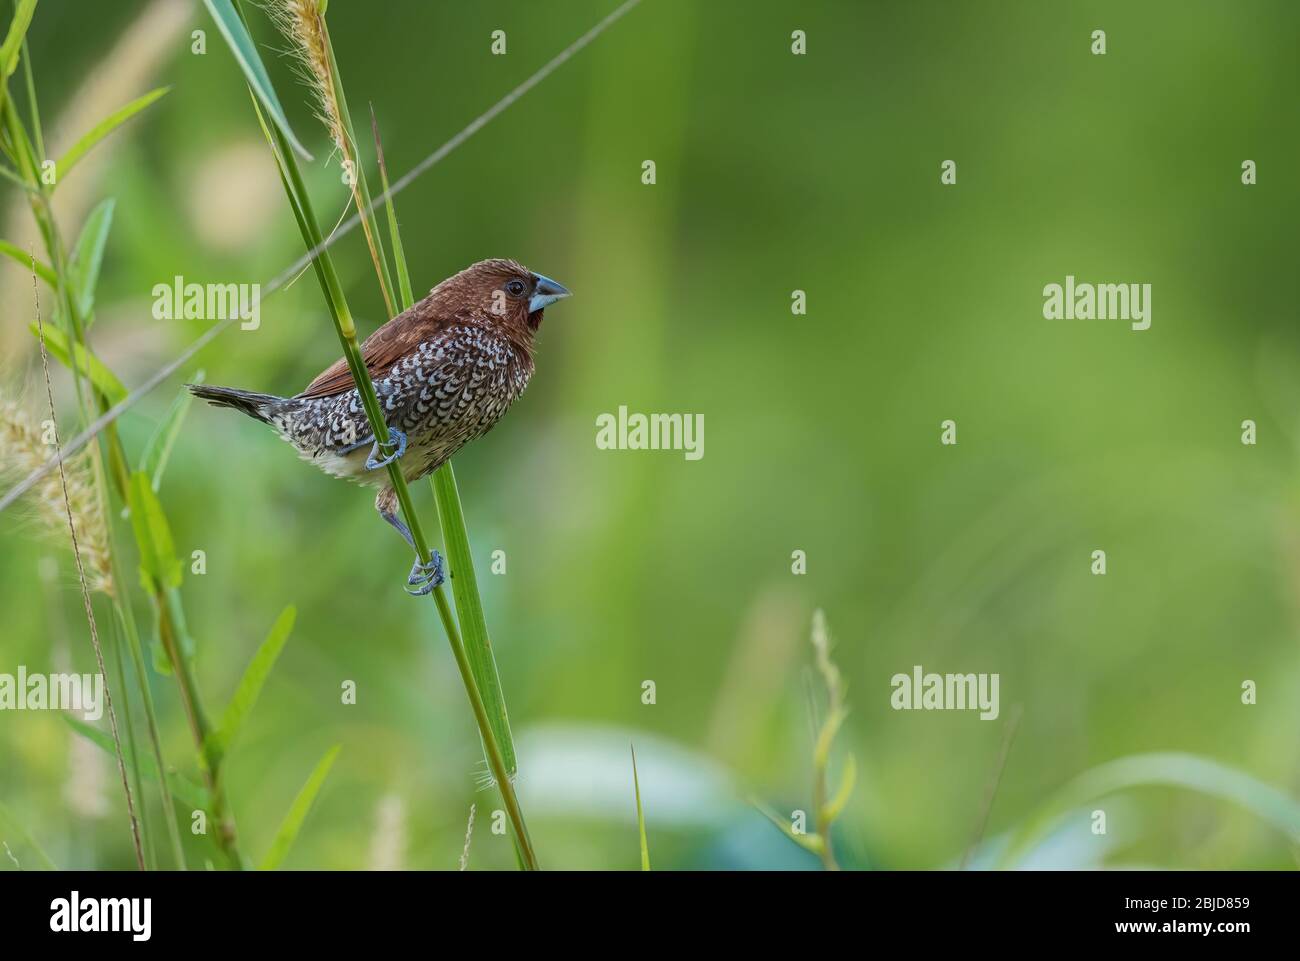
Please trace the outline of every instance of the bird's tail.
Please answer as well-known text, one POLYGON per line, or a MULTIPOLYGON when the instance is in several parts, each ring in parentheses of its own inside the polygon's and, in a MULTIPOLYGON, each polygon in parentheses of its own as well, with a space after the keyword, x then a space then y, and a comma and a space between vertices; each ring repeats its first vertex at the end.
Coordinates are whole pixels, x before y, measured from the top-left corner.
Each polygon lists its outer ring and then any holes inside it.
POLYGON ((232 408, 260 421, 268 423, 272 407, 282 402, 283 398, 273 395, 232 388, 202 384, 187 384, 187 388, 195 396, 208 401, 211 405, 232 408))

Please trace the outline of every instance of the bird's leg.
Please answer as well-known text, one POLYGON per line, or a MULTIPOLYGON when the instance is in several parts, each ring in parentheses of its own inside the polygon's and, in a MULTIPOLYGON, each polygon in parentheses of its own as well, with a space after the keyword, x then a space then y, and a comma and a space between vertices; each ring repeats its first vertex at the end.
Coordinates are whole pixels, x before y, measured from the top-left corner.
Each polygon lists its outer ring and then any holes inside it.
MULTIPOLYGON (((373 445, 365 465, 368 470, 377 470, 387 466, 403 456, 407 447, 407 435, 402 431, 389 427, 389 448, 396 444, 396 449, 386 455, 377 439, 373 439, 373 445)), ((363 442, 355 446, 355 447, 364 446, 363 442)))
MULTIPOLYGON (((426 595, 445 582, 445 572, 443 558, 437 550, 433 550, 428 564, 422 562, 418 552, 407 581, 406 592, 414 596, 426 595)), ((409 529, 396 512, 396 499, 394 491, 390 488, 383 488, 376 498, 376 508, 384 520, 394 527, 414 551, 415 545, 409 529)))

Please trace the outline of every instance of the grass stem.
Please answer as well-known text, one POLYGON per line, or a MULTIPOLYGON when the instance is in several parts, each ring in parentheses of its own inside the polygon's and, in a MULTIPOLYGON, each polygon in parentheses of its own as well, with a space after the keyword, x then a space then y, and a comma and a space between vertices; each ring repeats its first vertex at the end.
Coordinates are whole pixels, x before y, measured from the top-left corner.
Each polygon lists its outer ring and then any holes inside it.
MULTIPOLYGON (((262 127, 269 138, 280 169, 282 179, 307 249, 313 252, 312 262, 376 442, 385 453, 391 452, 388 428, 358 342, 355 324, 330 254, 324 250, 318 224, 297 163, 282 132, 274 124, 268 124, 254 101, 262 127)), ((528 869, 536 869, 538 865, 514 789, 512 778, 493 729, 444 588, 440 585, 432 594, 477 722, 490 769, 500 789, 506 812, 514 829, 523 862, 528 869)), ((421 563, 430 562, 431 552, 398 462, 387 466, 389 477, 421 563)))

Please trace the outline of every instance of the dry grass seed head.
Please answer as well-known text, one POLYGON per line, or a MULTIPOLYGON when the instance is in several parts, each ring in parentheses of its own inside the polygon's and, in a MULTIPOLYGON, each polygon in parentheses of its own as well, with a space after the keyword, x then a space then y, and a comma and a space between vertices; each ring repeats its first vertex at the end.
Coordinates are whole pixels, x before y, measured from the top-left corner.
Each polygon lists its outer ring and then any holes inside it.
MULTIPOLYGON (((106 525, 94 485, 88 455, 84 452, 65 460, 69 505, 77 532, 82 563, 88 575, 88 586, 94 591, 110 596, 114 595, 106 525)), ((53 446, 45 442, 44 429, 40 421, 19 404, 9 399, 0 398, 0 474, 21 477, 42 467, 54 452, 53 446)), ((33 491, 37 513, 44 528, 53 537, 65 542, 67 520, 59 473, 50 471, 33 491)))

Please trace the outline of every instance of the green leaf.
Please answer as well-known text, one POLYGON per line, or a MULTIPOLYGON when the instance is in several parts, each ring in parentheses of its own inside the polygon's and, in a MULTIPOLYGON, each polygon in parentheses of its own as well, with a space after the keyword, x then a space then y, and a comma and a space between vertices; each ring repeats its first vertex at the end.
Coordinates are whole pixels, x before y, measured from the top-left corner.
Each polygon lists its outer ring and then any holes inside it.
POLYGON ((274 838, 272 844, 260 866, 260 870, 274 870, 283 862, 296 838, 309 811, 340 750, 341 745, 334 745, 320 760, 293 802, 274 838))
POLYGON ((644 815, 639 786, 639 781, 634 746, 631 751, 634 780, 634 788, 636 801, 642 871, 651 871, 648 849, 648 845, 644 815))
POLYGON ((140 556, 142 574, 147 589, 156 594, 161 589, 177 589, 181 583, 181 562, 175 555, 173 542, 166 516, 146 474, 137 470, 132 475, 128 495, 132 526, 140 556))
POLYGON ((80 316, 88 329, 91 321, 95 298, 95 292, 105 247, 113 216, 115 201, 109 197, 94 208, 87 219, 75 246, 70 262, 73 292, 80 316))
MULTIPOLYGON (((211 799, 205 787, 176 772, 168 771, 167 782, 174 800, 179 802, 191 810, 208 810, 211 799)), ((72 729, 116 759, 116 754, 111 735, 64 712, 60 715, 72 729)), ((140 755, 142 776, 157 782, 158 776, 158 767, 155 759, 150 753, 140 755)), ((126 765, 131 768, 133 761, 129 752, 124 758, 126 765)))
POLYGON ((171 88, 166 87, 153 90, 120 108, 94 127, 71 147, 56 163, 55 170, 57 178, 61 180, 91 150, 118 127, 168 92, 171 88))
MULTIPOLYGON (((187 389, 181 388, 163 420, 150 438, 141 456, 138 469, 150 477, 152 489, 156 492, 160 491, 161 480, 173 448, 193 399, 193 395, 187 389)), ((204 379, 204 373, 201 369, 194 376, 191 382, 200 385, 204 379)))
POLYGON ((239 65, 252 91, 295 151, 305 160, 311 161, 312 157, 302 146, 293 133, 253 42, 242 19, 229 0, 204 0, 205 5, 239 65))
POLYGON ((0 49, 0 71, 5 79, 13 75, 16 70, 23 43, 35 11, 37 0, 19 0, 6 37, 0 49))
MULTIPOLYGON (((6 241, 0 240, 0 254, 9 257, 20 264, 29 271, 33 269, 33 258, 30 252, 24 251, 16 245, 6 241)), ((38 276, 54 289, 58 289, 58 277, 51 268, 37 259, 35 263, 35 270, 38 276)))
POLYGON ((484 612, 477 584, 467 532, 452 465, 448 462, 435 472, 431 480, 444 537, 457 618, 461 628, 466 654, 492 729, 500 748, 507 772, 512 778, 517 770, 516 754, 501 683, 486 624, 484 612))
POLYGON ((246 669, 217 729, 210 736, 211 748, 223 755, 234 742, 245 720, 252 709, 291 632, 296 616, 296 608, 292 604, 283 610, 246 669))
POLYGON ((1035 815, 1021 825, 999 859, 998 868, 1012 867, 1046 837, 1067 812, 1107 795, 1140 786, 1166 786, 1181 787, 1237 804, 1285 834, 1293 844, 1300 844, 1300 803, 1281 791, 1241 771, 1195 755, 1171 752, 1135 755, 1108 762, 1086 772, 1065 786, 1035 815))
POLYGON ((36 94, 29 46, 25 36, 22 45, 20 61, 23 65, 25 86, 28 97, 28 112, 37 151, 40 156, 44 156, 45 152, 39 110, 39 106, 36 94))
MULTIPOLYGON (((93 386, 112 406, 126 398, 128 391, 111 371, 94 354, 89 352, 80 344, 74 344, 74 352, 77 359, 77 368, 83 376, 88 377, 93 386)), ((68 337, 61 329, 45 324, 43 328, 43 337, 48 352, 71 370, 71 366, 68 337)), ((33 322, 29 328, 39 340, 42 336, 42 327, 33 322)))
MULTIPOLYGON (((11 182, 34 198, 39 198, 41 192, 22 179, 18 174, 11 170, 4 164, 0 162, 0 175, 11 182)), ((30 260, 24 259, 24 264, 30 268, 30 260)))
POLYGON ((406 309, 413 305, 413 293, 399 227, 391 194, 385 159, 377 122, 372 105, 371 110, 372 128, 375 142, 377 161, 380 173, 382 190, 385 197, 385 205, 398 281, 399 293, 402 308, 406 309))

